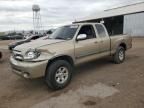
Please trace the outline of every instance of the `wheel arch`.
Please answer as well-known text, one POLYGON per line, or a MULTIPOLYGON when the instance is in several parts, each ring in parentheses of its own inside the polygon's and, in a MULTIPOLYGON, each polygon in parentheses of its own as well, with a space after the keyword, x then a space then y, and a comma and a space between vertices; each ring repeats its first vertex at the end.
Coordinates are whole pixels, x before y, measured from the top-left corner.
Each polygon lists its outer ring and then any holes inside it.
POLYGON ((118 45, 122 47, 126 50, 127 50, 127 46, 126 43, 123 42, 118 45))
POLYGON ((54 62, 58 60, 66 60, 69 64, 70 62, 71 66, 74 66, 74 60, 72 59, 73 58, 67 55, 61 55, 59 56, 54 57, 48 61, 46 69, 46 71, 48 67, 54 62))

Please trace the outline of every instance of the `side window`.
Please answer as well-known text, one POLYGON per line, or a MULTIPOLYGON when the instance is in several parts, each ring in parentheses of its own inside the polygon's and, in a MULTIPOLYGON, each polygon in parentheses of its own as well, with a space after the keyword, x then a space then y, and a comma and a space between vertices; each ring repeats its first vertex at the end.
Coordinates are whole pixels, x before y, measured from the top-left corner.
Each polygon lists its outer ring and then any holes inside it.
POLYGON ((106 37, 107 35, 107 34, 103 26, 99 24, 96 24, 96 28, 99 36, 102 37, 106 37))
POLYGON ((34 38, 33 36, 31 40, 35 40, 39 38, 39 36, 34 36, 34 38))
POLYGON ((85 25, 83 26, 82 26, 78 34, 78 35, 82 34, 86 34, 87 35, 87 39, 97 38, 96 37, 95 32, 93 26, 91 25, 85 25))

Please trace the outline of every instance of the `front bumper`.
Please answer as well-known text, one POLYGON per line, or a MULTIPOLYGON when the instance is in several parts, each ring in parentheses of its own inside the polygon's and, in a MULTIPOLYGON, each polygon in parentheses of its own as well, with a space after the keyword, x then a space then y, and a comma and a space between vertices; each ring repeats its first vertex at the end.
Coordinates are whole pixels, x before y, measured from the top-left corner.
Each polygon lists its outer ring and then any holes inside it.
POLYGON ((45 74, 46 69, 48 61, 46 60, 47 61, 33 62, 28 62, 15 60, 12 56, 10 59, 10 63, 12 68, 12 72, 16 73, 16 74, 28 79, 36 78, 44 76, 45 74))

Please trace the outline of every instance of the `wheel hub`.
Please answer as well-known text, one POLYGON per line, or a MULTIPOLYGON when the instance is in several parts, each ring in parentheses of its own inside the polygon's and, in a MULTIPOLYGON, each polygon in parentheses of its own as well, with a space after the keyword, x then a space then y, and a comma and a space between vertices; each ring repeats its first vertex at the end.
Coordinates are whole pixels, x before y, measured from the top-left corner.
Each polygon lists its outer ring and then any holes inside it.
POLYGON ((124 52, 121 50, 119 53, 119 59, 122 61, 124 58, 124 52))
POLYGON ((57 83, 62 84, 66 82, 68 78, 68 73, 69 73, 67 68, 65 67, 60 67, 59 69, 58 67, 55 77, 57 83))

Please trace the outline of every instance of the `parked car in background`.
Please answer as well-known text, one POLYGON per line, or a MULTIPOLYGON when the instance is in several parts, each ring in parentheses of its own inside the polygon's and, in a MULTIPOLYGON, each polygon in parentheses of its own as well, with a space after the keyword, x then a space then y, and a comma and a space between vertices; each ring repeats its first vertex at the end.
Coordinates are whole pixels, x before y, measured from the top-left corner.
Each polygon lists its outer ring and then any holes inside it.
POLYGON ((0 36, 0 40, 14 40, 23 39, 25 37, 21 34, 10 34, 6 35, 0 36))
POLYGON ((32 78, 44 77, 46 82, 48 86, 49 87, 53 89, 61 89, 67 86, 70 82, 72 77, 74 66, 86 62, 107 56, 111 56, 112 57, 114 62, 117 64, 123 63, 125 59, 125 53, 128 49, 132 48, 132 37, 125 35, 117 35, 110 37, 104 25, 99 23, 77 23, 79 24, 74 24, 61 27, 58 29, 51 35, 47 38, 43 40, 37 40, 32 42, 17 46, 18 47, 14 48, 13 53, 10 59, 11 66, 13 72, 27 79, 32 78))
POLYGON ((10 40, 10 36, 8 35, 2 35, 4 36, 0 36, 0 40, 10 40))
POLYGON ((31 42, 33 40, 39 39, 40 38, 44 36, 42 35, 35 35, 31 36, 23 40, 15 42, 9 44, 8 47, 9 50, 13 50, 15 47, 24 43, 31 42))
POLYGON ((24 36, 22 35, 14 35, 12 36, 8 36, 9 40, 19 40, 24 38, 24 36))

